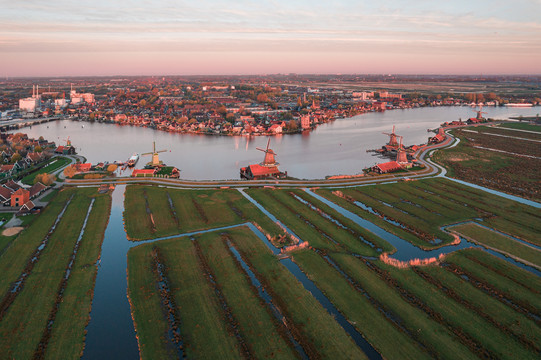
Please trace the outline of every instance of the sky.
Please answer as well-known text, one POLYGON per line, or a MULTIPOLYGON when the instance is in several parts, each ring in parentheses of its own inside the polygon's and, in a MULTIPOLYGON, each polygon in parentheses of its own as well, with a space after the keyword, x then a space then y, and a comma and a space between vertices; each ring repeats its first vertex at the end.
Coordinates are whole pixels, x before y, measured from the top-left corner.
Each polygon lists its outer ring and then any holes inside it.
POLYGON ((171 75, 307 73, 411 74, 541 74, 541 0, 449 0, 442 2, 431 0, 388 0, 384 1, 344 0, 323 1, 317 0, 239 0, 235 1, 215 0, 95 0, 89 1, 57 0, 0 0, 0 76, 171 75))

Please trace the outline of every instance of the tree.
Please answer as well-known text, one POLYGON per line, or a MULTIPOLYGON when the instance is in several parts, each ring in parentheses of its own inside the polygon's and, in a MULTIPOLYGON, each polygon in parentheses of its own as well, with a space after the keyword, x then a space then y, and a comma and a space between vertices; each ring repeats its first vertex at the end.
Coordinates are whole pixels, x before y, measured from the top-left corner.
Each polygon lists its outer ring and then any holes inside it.
POLYGON ((40 146, 36 146, 34 149, 35 152, 40 153, 43 151, 42 147, 40 146))
POLYGON ((11 163, 14 163, 22 159, 22 156, 18 153, 14 153, 11 158, 11 163))
POLYGON ((288 130, 293 131, 298 129, 298 125, 296 121, 294 120, 289 120, 286 126, 288 130))
POLYGON ((66 167, 63 172, 66 178, 71 178, 76 174, 76 170, 73 166, 69 165, 71 166, 66 167))
POLYGON ((268 96, 266 94, 262 93, 260 93, 257 97, 257 101, 260 103, 264 103, 268 101, 268 96))
POLYGON ((226 107, 222 105, 223 106, 221 106, 216 110, 219 114, 224 115, 228 112, 227 111, 226 107))
POLYGON ((115 164, 109 164, 107 168, 107 172, 112 173, 117 170, 118 166, 115 164))
POLYGON ((232 113, 228 113, 226 116, 226 120, 231 123, 234 123, 235 119, 235 115, 232 113))
POLYGON ((56 179, 56 176, 52 174, 44 173, 36 175, 36 176, 33 183, 35 184, 39 182, 47 186, 49 186, 53 184, 56 179))

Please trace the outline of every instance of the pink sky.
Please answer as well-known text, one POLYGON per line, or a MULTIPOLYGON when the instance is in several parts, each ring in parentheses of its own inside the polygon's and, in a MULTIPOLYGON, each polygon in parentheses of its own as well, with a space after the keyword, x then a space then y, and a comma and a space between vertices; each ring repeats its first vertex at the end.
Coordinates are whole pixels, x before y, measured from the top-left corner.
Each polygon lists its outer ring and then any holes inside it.
POLYGON ((148 2, 133 0, 127 9, 122 1, 95 1, 84 6, 68 0, 11 2, 0 0, 3 10, 0 14, 0 63, 3 76, 210 74, 317 73, 374 73, 541 74, 541 24, 538 18, 541 8, 540 0, 492 1, 453 1, 451 5, 419 0, 407 2, 389 1, 382 5, 371 2, 346 0, 320 4, 309 1, 234 1, 207 0, 198 2, 164 1, 148 2))

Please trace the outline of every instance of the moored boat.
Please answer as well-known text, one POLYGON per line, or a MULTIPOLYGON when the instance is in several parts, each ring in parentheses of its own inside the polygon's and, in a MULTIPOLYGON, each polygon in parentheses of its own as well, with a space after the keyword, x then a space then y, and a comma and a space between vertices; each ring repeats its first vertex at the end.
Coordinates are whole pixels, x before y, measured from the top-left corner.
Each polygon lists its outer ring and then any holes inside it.
POLYGON ((129 167, 134 167, 137 162, 139 158, 139 154, 136 153, 132 156, 131 156, 127 163, 129 167))

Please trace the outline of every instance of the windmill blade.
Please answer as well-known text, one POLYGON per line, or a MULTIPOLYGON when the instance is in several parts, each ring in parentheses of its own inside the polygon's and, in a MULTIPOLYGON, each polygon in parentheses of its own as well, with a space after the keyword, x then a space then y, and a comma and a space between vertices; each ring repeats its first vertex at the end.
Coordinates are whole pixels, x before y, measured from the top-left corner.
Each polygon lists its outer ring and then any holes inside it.
POLYGON ((266 153, 268 150, 264 149, 263 149, 256 147, 257 150, 262 151, 266 153))
POLYGON ((161 151, 157 151, 154 153, 159 153, 166 152, 169 150, 159 150, 161 151))
POLYGON ((269 136, 267 145, 266 149, 268 150, 270 145, 270 138, 269 136))
POLYGON ((141 154, 142 156, 147 155, 153 155, 153 153, 151 152, 147 152, 149 153, 145 153, 141 154))

